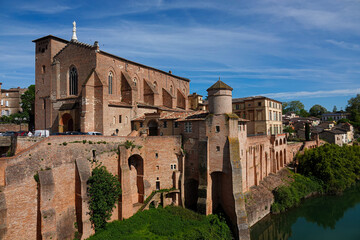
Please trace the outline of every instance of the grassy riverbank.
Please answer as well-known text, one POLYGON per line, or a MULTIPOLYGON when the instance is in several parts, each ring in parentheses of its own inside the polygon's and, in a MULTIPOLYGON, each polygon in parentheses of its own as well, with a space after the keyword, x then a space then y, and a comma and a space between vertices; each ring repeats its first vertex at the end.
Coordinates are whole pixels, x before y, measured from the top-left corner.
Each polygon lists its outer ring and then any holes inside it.
POLYGON ((288 186, 282 186, 277 188, 273 191, 275 202, 273 203, 271 211, 276 214, 299 204, 301 200, 310 194, 335 194, 340 193, 351 186, 360 179, 360 146, 341 146, 326 144, 326 145, 313 149, 305 151, 303 155, 298 156, 299 165, 298 170, 299 174, 293 174, 294 181, 290 182, 288 186))
POLYGON ((206 216, 198 214, 190 210, 179 207, 169 206, 165 208, 152 209, 137 213, 132 217, 123 221, 114 221, 106 225, 106 229, 98 232, 96 234, 89 238, 89 240, 107 239, 108 240, 117 240, 124 239, 129 240, 142 239, 146 240, 157 239, 161 240, 164 239, 210 239, 208 240, 216 239, 220 240, 231 239, 231 233, 229 228, 224 221, 220 220, 217 215, 212 215, 206 216))

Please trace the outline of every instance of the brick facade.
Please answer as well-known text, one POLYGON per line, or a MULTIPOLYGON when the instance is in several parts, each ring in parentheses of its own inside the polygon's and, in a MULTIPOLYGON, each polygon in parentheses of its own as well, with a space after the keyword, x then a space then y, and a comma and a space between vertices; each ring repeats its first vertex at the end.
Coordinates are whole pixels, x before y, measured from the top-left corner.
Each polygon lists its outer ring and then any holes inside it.
POLYGON ((19 88, 1 89, 2 83, 0 83, 0 116, 9 116, 9 115, 17 113, 22 112, 21 103, 21 95, 28 89, 17 87, 19 88))
POLYGON ((97 131, 107 135, 115 134, 122 135, 128 135, 131 131, 131 120, 141 115, 145 112, 153 112, 153 108, 164 107, 168 110, 178 110, 183 111, 188 109, 189 80, 169 73, 121 58, 99 50, 97 43, 90 45, 75 41, 68 41, 52 36, 47 36, 33 41, 36 45, 36 65, 35 69, 36 83, 35 117, 36 129, 49 129, 53 132, 76 131, 97 131), (70 86, 70 72, 72 68, 76 69, 77 86, 70 86), (75 94, 71 91, 78 90, 75 94))
POLYGON ((57 239, 72 239, 76 230, 73 225, 76 221, 82 239, 89 237, 93 232, 89 219, 88 211, 87 180, 91 174, 92 162, 101 161, 109 171, 118 176, 121 183, 122 193, 111 220, 128 218, 145 207, 144 201, 153 191, 161 189, 174 189, 168 193, 155 195, 150 201, 183 206, 207 214, 224 211, 237 240, 250 239, 244 195, 252 186, 257 186, 269 175, 279 171, 292 161, 296 153, 306 148, 313 148, 320 144, 318 139, 301 144, 288 144, 284 134, 248 136, 249 120, 241 118, 232 112, 232 89, 220 80, 208 89, 209 111, 188 111, 189 81, 171 74, 120 58, 99 50, 97 43, 89 45, 74 41, 70 42, 51 36, 36 40, 36 90, 36 129, 46 128, 56 131, 78 130, 85 131, 98 131, 107 135, 116 134, 120 136, 53 136, 46 138, 19 152, 13 157, 0 159, 0 209, 1 213, 0 238, 9 239, 57 239), (69 70, 76 66, 78 77, 78 94, 68 95, 76 90, 69 80, 69 70), (125 145, 125 141, 131 141, 133 146, 125 145), (108 80, 111 74, 112 83, 108 80))

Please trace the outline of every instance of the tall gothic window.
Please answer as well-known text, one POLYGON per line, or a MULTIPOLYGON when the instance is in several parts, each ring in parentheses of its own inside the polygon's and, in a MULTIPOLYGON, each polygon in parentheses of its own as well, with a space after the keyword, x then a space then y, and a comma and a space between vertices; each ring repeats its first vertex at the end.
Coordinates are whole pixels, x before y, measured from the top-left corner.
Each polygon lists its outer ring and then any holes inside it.
POLYGON ((78 93, 78 75, 77 70, 73 65, 70 69, 69 78, 69 95, 77 95, 78 93))
POLYGON ((113 94, 113 74, 110 70, 108 77, 108 88, 109 94, 113 94))

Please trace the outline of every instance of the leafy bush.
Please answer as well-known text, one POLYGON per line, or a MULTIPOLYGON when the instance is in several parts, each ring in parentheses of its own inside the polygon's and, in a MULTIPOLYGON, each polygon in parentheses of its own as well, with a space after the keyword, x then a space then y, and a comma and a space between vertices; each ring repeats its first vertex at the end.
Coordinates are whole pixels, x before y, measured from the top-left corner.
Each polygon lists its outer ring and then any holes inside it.
POLYGON ((345 146, 341 147, 333 144, 326 144, 321 147, 305 151, 304 154, 299 156, 299 163, 298 172, 304 175, 314 177, 323 182, 325 191, 331 193, 341 192, 355 183, 355 181, 360 179, 360 146, 345 146))
POLYGON ((215 215, 204 216, 196 213, 190 210, 179 207, 169 206, 165 208, 151 209, 143 212, 139 212, 132 217, 123 221, 115 221, 107 224, 106 229, 98 232, 88 239, 90 240, 105 239, 110 240, 127 239, 172 239, 176 240, 185 239, 209 239, 219 240, 232 239, 230 229, 222 219, 215 215))
POLYGON ((298 172, 302 174, 294 174, 294 181, 288 186, 280 186, 273 191, 275 201, 271 209, 272 212, 281 212, 300 203, 301 199, 312 193, 337 193, 342 192, 360 179, 360 146, 342 146, 326 144, 321 147, 309 150, 305 150, 304 154, 297 156, 299 163, 298 172))
POLYGON ((315 192, 319 193, 323 192, 321 184, 317 180, 306 177, 299 174, 293 174, 294 181, 288 186, 280 186, 273 190, 274 198, 275 202, 272 206, 271 211, 275 213, 282 212, 290 208, 299 204, 303 198, 310 194, 315 192))
POLYGON ((90 198, 89 203, 90 216, 90 220, 96 232, 97 231, 104 228, 107 220, 110 220, 111 215, 112 211, 115 206, 115 203, 118 199, 121 192, 120 183, 117 177, 108 172, 105 166, 103 166, 100 164, 95 167, 92 171, 92 176, 88 180, 88 186, 89 184, 88 193, 90 198))

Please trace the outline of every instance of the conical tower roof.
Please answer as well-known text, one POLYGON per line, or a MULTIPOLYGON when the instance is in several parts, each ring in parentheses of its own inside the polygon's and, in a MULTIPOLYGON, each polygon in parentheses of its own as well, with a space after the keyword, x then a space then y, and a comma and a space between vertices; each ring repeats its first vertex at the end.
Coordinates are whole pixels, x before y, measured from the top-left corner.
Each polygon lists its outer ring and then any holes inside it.
POLYGON ((232 88, 223 82, 219 79, 218 81, 209 88, 208 87, 207 91, 214 90, 231 90, 232 92, 233 88, 232 88))

